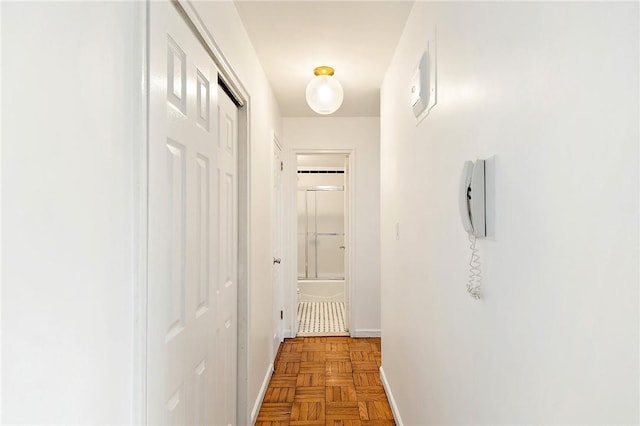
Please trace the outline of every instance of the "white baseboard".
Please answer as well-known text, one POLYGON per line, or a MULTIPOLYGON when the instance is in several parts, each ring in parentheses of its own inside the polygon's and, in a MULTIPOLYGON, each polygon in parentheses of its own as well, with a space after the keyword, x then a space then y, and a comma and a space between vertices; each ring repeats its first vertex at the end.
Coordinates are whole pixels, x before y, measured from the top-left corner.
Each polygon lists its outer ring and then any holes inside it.
POLYGON ((271 363, 268 368, 261 387, 257 398, 254 404, 251 414, 251 425, 254 425, 255 423, 267 389, 272 375, 274 371, 274 365, 275 364, 271 363))
POLYGON ((367 337, 381 337, 381 330, 379 329, 354 329, 352 337, 358 338, 367 337))
POLYGON ((393 394, 391 390, 382 366, 381 366, 379 370, 382 383, 386 393, 389 403, 391 407, 393 416, 395 420, 397 426, 403 426, 403 423, 395 400, 393 394))

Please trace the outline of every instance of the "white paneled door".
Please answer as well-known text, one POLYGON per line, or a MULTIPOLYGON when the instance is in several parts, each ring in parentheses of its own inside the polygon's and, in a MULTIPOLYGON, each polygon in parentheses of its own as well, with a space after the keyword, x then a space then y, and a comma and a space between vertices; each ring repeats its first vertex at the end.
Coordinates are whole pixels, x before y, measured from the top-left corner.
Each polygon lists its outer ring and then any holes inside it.
POLYGON ((283 236, 283 174, 284 164, 282 160, 282 149, 278 141, 274 136, 273 146, 272 179, 272 243, 273 262, 272 277, 272 282, 274 299, 273 303, 274 311, 274 330, 276 330, 273 343, 273 356, 275 360, 280 342, 284 334, 283 325, 284 301, 283 276, 282 272, 283 236))
POLYGON ((147 420, 149 424, 186 425, 234 425, 236 416, 237 277, 237 108, 218 87, 218 73, 213 61, 199 40, 173 5, 167 2, 150 2, 149 31, 149 136, 148 159, 149 174, 148 249, 147 392, 147 420))
POLYGON ((237 174, 238 111, 236 106, 221 88, 218 88, 218 112, 219 130, 216 178, 218 185, 216 192, 218 217, 217 230, 218 257, 217 262, 218 266, 215 293, 217 316, 215 341, 217 349, 215 355, 218 378, 216 382, 216 405, 219 415, 214 415, 215 425, 236 425, 237 355, 237 307, 238 303, 237 270, 238 249, 237 174))

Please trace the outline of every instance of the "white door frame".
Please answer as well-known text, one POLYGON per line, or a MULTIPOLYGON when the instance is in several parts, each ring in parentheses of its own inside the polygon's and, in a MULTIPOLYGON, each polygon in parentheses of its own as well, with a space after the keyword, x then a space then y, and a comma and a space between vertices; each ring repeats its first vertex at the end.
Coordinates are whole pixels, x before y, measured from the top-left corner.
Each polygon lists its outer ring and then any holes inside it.
POLYGON ((295 337, 297 328, 297 205, 296 201, 297 193, 297 154, 344 154, 349 156, 349 172, 348 176, 349 194, 349 229, 347 229, 347 243, 349 247, 348 272, 349 277, 345 276, 345 281, 348 287, 346 291, 349 307, 347 315, 349 333, 352 338, 356 327, 353 318, 353 301, 356 296, 355 287, 356 277, 354 271, 354 262, 356 250, 354 234, 355 203, 356 148, 340 149, 312 149, 292 148, 290 152, 289 165, 289 189, 287 221, 289 225, 289 243, 286 248, 290 262, 286 262, 289 266, 285 284, 289 302, 287 307, 288 313, 286 312, 288 337, 295 337))
MULTIPOLYGON (((248 290, 251 281, 250 270, 250 185, 250 113, 251 105, 249 93, 220 49, 190 0, 171 0, 195 34, 203 43, 218 69, 219 76, 239 104, 238 111, 238 317, 238 349, 237 420, 238 424, 250 424, 250 405, 248 401, 249 323, 250 294, 248 290)), ((135 314, 136 323, 134 329, 134 359, 133 424, 147 424, 146 402, 147 398, 146 380, 147 340, 148 236, 148 172, 149 116, 148 112, 149 92, 148 33, 149 25, 149 4, 151 0, 146 0, 145 11, 140 17, 140 37, 143 41, 141 59, 141 83, 143 88, 143 98, 139 106, 146 123, 140 126, 139 133, 141 144, 138 148, 136 163, 137 168, 138 192, 135 206, 138 218, 135 231, 136 251, 137 256, 136 260, 135 279, 137 283, 134 294, 135 314)))

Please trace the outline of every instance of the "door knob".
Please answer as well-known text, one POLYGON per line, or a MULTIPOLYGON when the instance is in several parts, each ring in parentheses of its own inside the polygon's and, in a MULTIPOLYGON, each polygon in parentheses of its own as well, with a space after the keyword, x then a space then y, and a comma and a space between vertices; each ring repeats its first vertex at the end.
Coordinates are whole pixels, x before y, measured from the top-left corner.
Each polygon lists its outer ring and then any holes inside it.
POLYGON ((347 247, 343 245, 338 247, 341 249, 345 249, 347 247))
POLYGON ((279 258, 275 258, 274 256, 273 260, 273 264, 279 264, 281 263, 281 259, 279 258))

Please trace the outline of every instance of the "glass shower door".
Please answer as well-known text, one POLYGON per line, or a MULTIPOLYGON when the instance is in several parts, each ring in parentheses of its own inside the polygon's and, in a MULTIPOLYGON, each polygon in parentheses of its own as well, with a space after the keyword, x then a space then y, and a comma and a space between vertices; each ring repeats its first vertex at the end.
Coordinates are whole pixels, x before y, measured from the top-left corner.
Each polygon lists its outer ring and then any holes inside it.
POLYGON ((315 221, 316 228, 315 241, 315 252, 316 278, 321 279, 327 279, 331 280, 335 279, 344 280, 344 198, 342 190, 332 190, 330 191, 315 191, 315 204, 316 208, 315 221))
POLYGON ((298 191, 298 279, 344 280, 344 195, 342 186, 319 186, 298 191))

